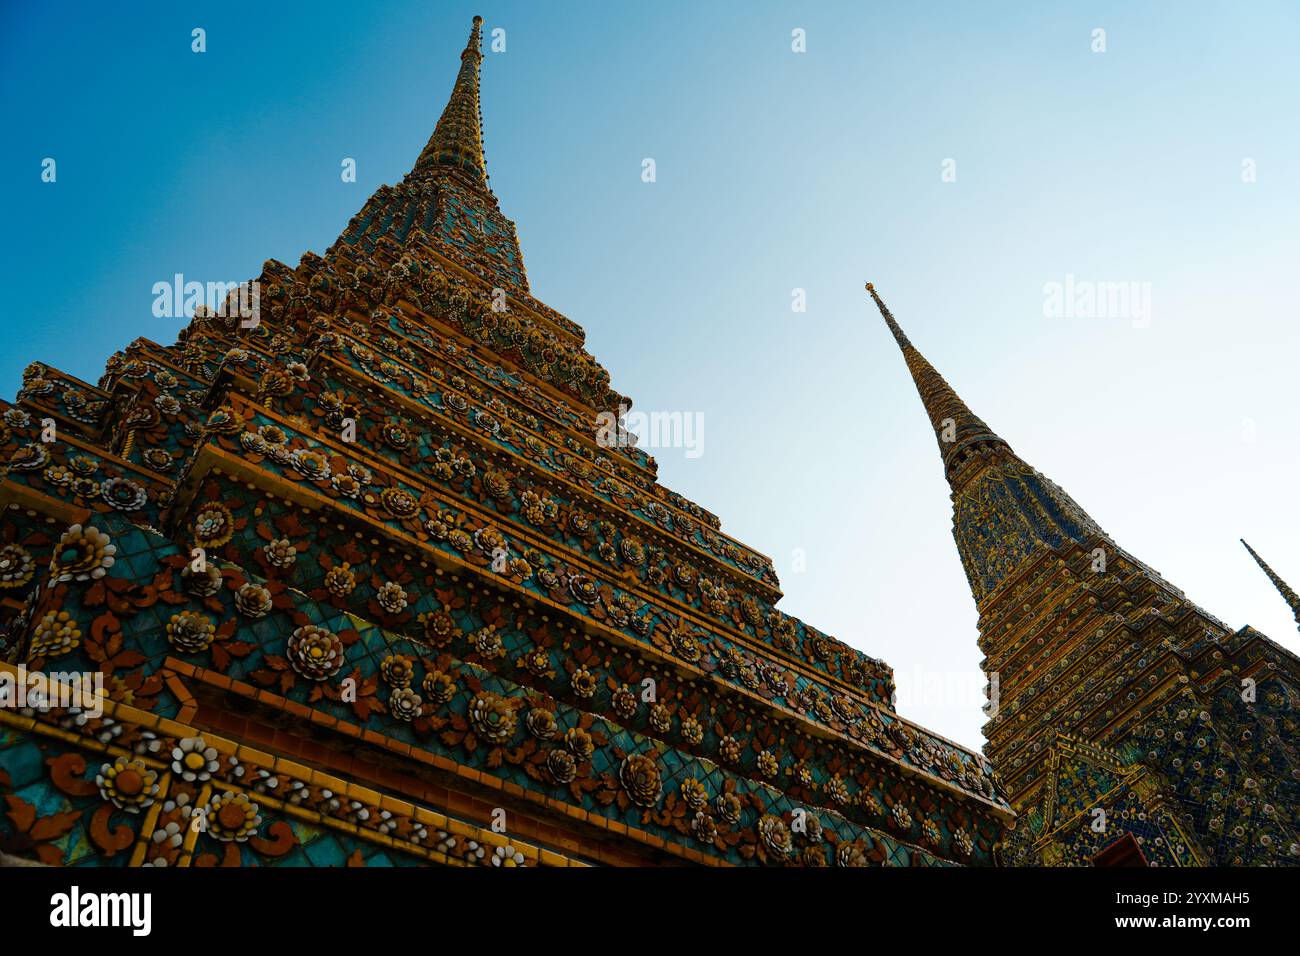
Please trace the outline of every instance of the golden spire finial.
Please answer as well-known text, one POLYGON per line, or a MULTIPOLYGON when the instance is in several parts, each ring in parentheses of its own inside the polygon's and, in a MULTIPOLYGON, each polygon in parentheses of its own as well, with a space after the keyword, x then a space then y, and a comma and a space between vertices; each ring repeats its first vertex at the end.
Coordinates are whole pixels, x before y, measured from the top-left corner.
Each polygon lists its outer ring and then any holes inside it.
POLYGON ((943 378, 915 348, 875 289, 873 284, 868 282, 866 287, 900 348, 938 440, 945 469, 954 464, 959 453, 975 443, 996 443, 1005 447, 1006 443, 972 412, 943 378))
POLYGON ((479 87, 479 70, 483 56, 480 48, 483 17, 475 16, 466 46, 461 55, 462 62, 451 95, 432 135, 417 161, 413 173, 449 166, 465 173, 480 187, 488 189, 486 167, 482 138, 479 87))
POLYGON ((1300 597, 1254 550, 1243 538, 1241 542, 1261 569, 1275 586, 1293 612, 1296 619, 1298 628, 1300 628, 1300 597))
POLYGON ((910 342, 875 289, 873 283, 867 282, 864 287, 874 301, 899 345, 905 350, 911 347, 910 342))

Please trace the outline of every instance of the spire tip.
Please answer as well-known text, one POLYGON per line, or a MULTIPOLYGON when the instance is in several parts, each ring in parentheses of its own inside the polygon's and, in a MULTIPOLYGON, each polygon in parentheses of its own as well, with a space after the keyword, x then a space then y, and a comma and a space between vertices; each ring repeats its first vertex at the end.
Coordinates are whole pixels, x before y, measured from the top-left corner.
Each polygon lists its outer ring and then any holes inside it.
POLYGON ((417 160, 411 176, 443 167, 457 168, 472 180, 476 187, 489 191, 482 140, 482 127, 479 97, 479 71, 483 56, 480 48, 483 17, 476 15, 466 45, 460 56, 461 65, 446 106, 429 140, 417 160))
POLYGON ((1280 593, 1295 615, 1298 627, 1300 625, 1300 597, 1250 546, 1242 537, 1241 541, 1254 560, 1280 593))

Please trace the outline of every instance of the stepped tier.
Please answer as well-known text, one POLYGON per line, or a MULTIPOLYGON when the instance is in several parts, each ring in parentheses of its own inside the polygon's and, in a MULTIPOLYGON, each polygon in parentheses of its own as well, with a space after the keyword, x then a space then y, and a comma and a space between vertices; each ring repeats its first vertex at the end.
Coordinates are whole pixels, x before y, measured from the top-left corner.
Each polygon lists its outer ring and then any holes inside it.
POLYGON ((725 535, 715 517, 658 484, 652 458, 593 441, 593 410, 555 384, 502 360, 489 330, 468 336, 454 296, 423 297, 411 282, 448 289, 458 267, 430 250, 407 250, 393 280, 335 292, 326 277, 357 269, 354 251, 340 246, 339 258, 306 256, 298 269, 267 263, 260 321, 253 328, 202 310, 170 347, 141 338, 113 358, 96 386, 36 363, 28 368, 17 406, 3 405, 3 542, 13 574, 4 587, 10 667, 105 673, 110 708, 72 740, 59 727, 83 719, 57 707, 5 718, 14 753, 36 747, 59 772, 13 797, 52 806, 106 855, 104 825, 133 863, 486 862, 508 852, 514 864, 689 862, 839 864, 989 863, 1009 815, 987 761, 897 716, 890 668, 776 609, 780 588, 769 559, 725 535), (165 785, 169 810, 134 818, 88 782, 117 765, 165 785), (246 821, 257 837, 223 843, 222 832, 152 842, 187 806, 246 821), (195 746, 218 754, 210 777, 187 782, 166 754, 195 746), (495 811, 511 821, 505 836, 491 830, 495 811))

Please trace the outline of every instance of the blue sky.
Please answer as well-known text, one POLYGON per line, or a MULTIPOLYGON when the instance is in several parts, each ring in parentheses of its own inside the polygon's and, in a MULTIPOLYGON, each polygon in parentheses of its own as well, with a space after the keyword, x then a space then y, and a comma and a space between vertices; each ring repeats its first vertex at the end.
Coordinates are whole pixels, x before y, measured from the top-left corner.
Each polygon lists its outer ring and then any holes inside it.
POLYGON ((506 51, 485 56, 482 94, 489 172, 505 213, 516 221, 534 293, 587 328, 589 346, 639 408, 703 414, 704 455, 658 452, 664 483, 721 515, 725 530, 775 558, 787 595, 781 607, 894 665, 904 713, 967 745, 981 744, 977 702, 961 695, 917 697, 923 683, 977 672, 976 615, 950 536, 950 504, 933 439, 897 350, 860 286, 872 278, 913 341, 1020 455, 1061 484, 1118 540, 1231 625, 1253 624, 1294 649, 1300 642, 1288 610, 1236 541, 1242 534, 1298 587, 1296 375, 1300 130, 1292 119, 1300 75, 1300 14, 1292 3, 1087 4, 499 3, 73 4, 8 0, 0 9, 0 88, 9 141, 0 158, 5 219, 0 270, 10 297, 1 317, 0 391, 12 396, 25 363, 36 358, 93 381, 108 354, 140 335, 170 343, 182 322, 153 317, 151 286, 176 274, 228 282, 257 276, 263 260, 324 251, 377 185, 398 181, 417 156, 446 100, 473 13, 506 32, 506 51), (1151 319, 1047 317, 1043 286, 1066 279, 1148 283, 1151 319), (358 182, 340 182, 342 158, 357 159, 358 182), (207 30, 207 53, 190 52, 192 28, 207 30), (57 183, 40 182, 43 158, 57 160, 57 183), (790 51, 792 29, 806 30, 807 53, 790 51), (807 312, 791 312, 794 288, 806 289, 807 312), (657 182, 640 180, 645 157, 656 159, 657 182), (1106 30, 1106 52, 1091 52, 1093 29, 1106 30), (956 181, 942 181, 944 160, 956 160, 956 181), (807 554, 806 571, 790 568, 796 548, 807 554), (1243 160, 1254 162, 1256 182, 1242 182, 1243 160))

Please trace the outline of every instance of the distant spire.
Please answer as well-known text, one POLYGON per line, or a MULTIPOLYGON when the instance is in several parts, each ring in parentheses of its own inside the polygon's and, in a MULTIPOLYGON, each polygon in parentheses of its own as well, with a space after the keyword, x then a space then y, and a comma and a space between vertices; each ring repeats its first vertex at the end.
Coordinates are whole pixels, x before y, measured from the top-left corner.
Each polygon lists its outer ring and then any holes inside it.
POLYGON ((976 603, 981 603, 1024 561, 1046 546, 1060 548, 1072 543, 1090 547, 1098 538, 1109 540, 1093 520, 1065 491, 1017 457, 1007 444, 967 407, 943 378, 915 348, 869 282, 866 286, 901 350, 937 438, 954 505, 953 533, 976 603), (978 489, 972 494, 970 481, 980 481, 978 489))
POLYGON ((451 95, 432 135, 416 162, 413 174, 441 167, 451 167, 464 171, 479 187, 488 190, 488 184, 482 138, 479 85, 479 70, 483 57, 480 49, 482 17, 475 15, 467 44, 461 55, 461 65, 451 95))
POLYGON ((936 435, 946 472, 955 464, 964 451, 977 444, 994 444, 1010 450, 1009 446, 967 406, 944 379, 914 347, 872 285, 869 281, 865 287, 873 299, 900 348, 936 435))
POLYGON ((1297 626, 1300 627, 1300 597, 1251 547, 1244 539, 1240 539, 1243 545, 1278 590, 1293 612, 1297 622, 1297 626))

